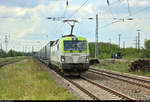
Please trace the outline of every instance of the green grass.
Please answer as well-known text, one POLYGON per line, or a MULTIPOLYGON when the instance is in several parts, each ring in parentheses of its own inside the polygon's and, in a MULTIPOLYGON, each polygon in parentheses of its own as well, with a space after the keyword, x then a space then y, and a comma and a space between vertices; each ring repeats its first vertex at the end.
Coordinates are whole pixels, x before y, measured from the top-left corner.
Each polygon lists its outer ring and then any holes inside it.
POLYGON ((31 59, 26 59, 24 60, 15 64, 11 64, 1 68, 0 71, 0 100, 74 100, 76 99, 75 96, 71 95, 67 90, 56 85, 55 81, 51 79, 50 75, 49 74, 45 69, 41 69, 35 61, 31 59))
POLYGON ((100 64, 96 65, 96 67, 101 68, 108 70, 110 70, 126 73, 133 74, 137 75, 146 76, 150 77, 150 72, 146 71, 146 72, 139 71, 141 70, 135 71, 130 71, 129 68, 130 70, 129 65, 132 64, 130 63, 136 59, 132 59, 130 60, 123 60, 125 61, 119 60, 115 60, 115 63, 105 63, 104 60, 100 60, 100 64))

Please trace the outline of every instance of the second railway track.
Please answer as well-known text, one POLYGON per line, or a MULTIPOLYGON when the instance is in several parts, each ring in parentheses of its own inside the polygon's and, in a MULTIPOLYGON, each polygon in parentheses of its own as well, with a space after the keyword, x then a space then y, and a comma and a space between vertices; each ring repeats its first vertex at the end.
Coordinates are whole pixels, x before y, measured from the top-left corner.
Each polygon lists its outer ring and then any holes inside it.
POLYGON ((0 64, 0 68, 6 65, 14 63, 24 59, 26 58, 19 58, 21 59, 11 60, 8 62, 4 62, 0 64))
POLYGON ((112 78, 122 81, 135 85, 146 88, 150 89, 149 83, 150 85, 150 80, 146 80, 133 77, 119 74, 115 73, 102 70, 101 70, 90 68, 89 72, 96 73, 94 74, 106 76, 112 78))

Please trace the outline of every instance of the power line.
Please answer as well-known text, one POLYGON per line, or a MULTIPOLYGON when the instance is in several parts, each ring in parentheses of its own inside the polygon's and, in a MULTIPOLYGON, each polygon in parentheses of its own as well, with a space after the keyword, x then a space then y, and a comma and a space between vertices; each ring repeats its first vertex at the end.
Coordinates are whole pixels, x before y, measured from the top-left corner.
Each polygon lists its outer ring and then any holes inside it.
MULTIPOLYGON (((134 13, 134 15, 143 11, 150 8, 150 6, 148 6, 140 10, 133 13, 131 14, 133 15, 134 13)), ((115 21, 117 22, 113 22, 100 27, 100 28, 104 28, 109 26, 115 23, 119 22, 121 21, 115 21)), ((127 18, 131 16, 132 15, 130 15, 123 17, 123 19, 127 18)), ((132 18, 129 18, 129 21, 131 19, 132 21, 132 18)), ((124 21, 125 20, 123 20, 123 21, 124 21)))
MULTIPOLYGON (((76 11, 74 11, 74 13, 72 13, 72 15, 68 19, 70 18, 74 15, 88 2, 88 0, 85 1, 76 11)), ((62 29, 63 26, 64 24, 65 23, 61 24, 61 26, 56 28, 59 29, 59 30, 62 29), (59 28, 61 28, 59 29, 59 28)), ((58 30, 56 30, 56 33, 58 30)))
MULTIPOLYGON (((65 18, 65 17, 67 10, 68 4, 68 0, 66 2, 65 10, 62 17, 65 18)), ((57 33, 58 30, 57 29, 55 33, 57 33)), ((61 27, 62 29, 62 27, 64 24, 64 22, 61 27)), ((57 25, 54 27, 57 28, 57 25)))
POLYGON ((78 12, 89 0, 87 0, 75 11, 74 12, 68 19, 70 18, 78 12))
POLYGON ((115 14, 112 13, 111 6, 122 2, 119 0, 114 1, 113 3, 109 3, 109 0, 107 0, 107 4, 109 9, 109 11, 113 19, 114 19, 116 18, 112 16, 115 14))
POLYGON ((132 14, 132 15, 126 16, 123 18, 127 18, 133 15, 134 14, 134 15, 144 11, 145 10, 150 8, 150 6, 148 6, 144 8, 133 13, 132 14))
POLYGON ((129 0, 127 0, 128 6, 128 10, 130 17, 132 14, 131 13, 129 0))
MULTIPOLYGON (((66 13, 68 5, 68 0, 66 2, 66 4, 65 9, 63 15, 60 17, 65 18, 66 13)), ((58 25, 57 25, 53 28, 58 28, 58 25)), ((57 33, 58 30, 57 29, 55 33, 57 33)), ((62 25, 64 25, 63 23, 62 25)), ((54 16, 54 18, 55 18, 55 17, 54 16)))
POLYGON ((109 0, 107 0, 107 4, 109 9, 109 11, 113 19, 113 14, 110 6, 115 4, 118 3, 118 0, 114 2, 111 4, 110 5, 109 0))
POLYGON ((65 9, 62 17, 65 17, 68 5, 69 5, 68 2, 68 0, 66 2, 66 4, 65 9))

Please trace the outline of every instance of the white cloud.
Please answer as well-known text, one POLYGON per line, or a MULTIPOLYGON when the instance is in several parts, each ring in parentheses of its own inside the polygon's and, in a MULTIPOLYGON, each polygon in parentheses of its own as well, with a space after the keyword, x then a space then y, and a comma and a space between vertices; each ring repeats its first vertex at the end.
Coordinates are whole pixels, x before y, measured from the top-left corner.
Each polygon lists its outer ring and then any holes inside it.
MULTIPOLYGON (((42 33, 51 32, 51 30, 54 27, 51 22, 50 29, 45 25, 47 24, 41 19, 49 16, 61 16, 65 9, 65 2, 64 0, 62 5, 62 2, 55 2, 45 5, 43 3, 32 8, 26 8, 11 6, 12 7, 0 5, 0 13, 1 17, 8 17, 8 19, 5 19, 5 23, 0 23, 0 32, 11 32, 12 34, 13 40, 22 38, 23 37, 28 34, 34 33, 42 33), (43 29, 45 27, 47 27, 47 28, 43 29), (24 17, 26 18, 21 18, 24 17)), ((82 7, 73 17, 85 18, 88 17, 95 17, 95 14, 97 13, 102 14, 98 16, 101 18, 110 18, 113 16, 109 13, 107 13, 98 7, 102 6, 106 5, 106 2, 99 1, 97 2, 89 2, 82 7)), ((135 28, 135 25, 131 22, 127 21, 129 22, 125 22, 114 24, 116 26, 110 26, 109 29, 116 29, 114 30, 129 32, 135 28)), ((134 7, 137 6, 145 6, 149 4, 148 0, 129 0, 130 4, 130 6, 134 7)), ((66 17, 70 15, 75 11, 80 8, 81 4, 82 3, 78 4, 72 4, 68 6, 66 13, 66 17)), ((150 25, 147 20, 143 21, 139 21, 138 24, 139 25, 143 26, 143 31, 148 32, 150 32, 149 27, 150 25)), ((122 13, 117 14, 117 17, 121 18, 126 16, 128 12, 126 14, 124 13, 120 14, 122 13)), ((123 0, 122 4, 123 3, 127 5, 127 4, 126 0, 123 0)), ((103 24, 103 19, 99 22, 101 22, 101 26, 103 24)), ((51 33, 50 37, 51 36, 56 36, 56 35, 51 33)), ((143 38, 144 37, 148 36, 145 34, 147 33, 143 34, 143 38)), ((78 20, 82 22, 82 19, 78 19, 78 20)), ((112 19, 111 19, 109 23, 113 22, 112 21, 112 19)), ((86 25, 86 29, 87 28, 90 26, 86 25)), ((105 10, 108 9, 107 7, 105 10)), ((107 22, 104 21, 106 24, 107 22)), ((49 23, 48 21, 47 25, 49 23)), ((93 29, 95 27, 94 25, 93 29)), ((55 29, 58 27, 54 28, 55 29)))
MULTIPOLYGON (((149 4, 149 1, 147 0, 129 0, 130 7, 131 5, 132 7, 135 6, 145 6, 149 4)), ((126 3, 126 1, 123 2, 126 3)))
POLYGON ((5 31, 9 32, 12 32, 14 35, 15 33, 14 38, 18 39, 26 35, 26 34, 30 34, 33 33, 37 30, 37 27, 42 25, 42 21, 40 17, 42 17, 44 18, 49 15, 53 15, 61 10, 61 6, 62 7, 59 2, 54 3, 54 2, 48 5, 39 5, 33 8, 28 8, 14 7, 10 7, 2 6, 1 4, 0 9, 0 15, 2 15, 2 17, 6 17, 5 21, 6 21, 4 25, 3 23, 3 27, 0 28, 0 31, 7 32, 5 31), (28 17, 26 18, 21 18, 23 17, 28 17))

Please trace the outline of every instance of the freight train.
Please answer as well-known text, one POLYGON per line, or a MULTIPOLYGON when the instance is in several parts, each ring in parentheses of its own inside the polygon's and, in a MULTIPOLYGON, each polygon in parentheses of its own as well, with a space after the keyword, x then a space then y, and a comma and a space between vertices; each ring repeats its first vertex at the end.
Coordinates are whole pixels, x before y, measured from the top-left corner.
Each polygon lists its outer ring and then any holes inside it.
POLYGON ((88 41, 83 37, 78 37, 74 35, 68 35, 64 36, 61 36, 63 37, 55 41, 51 41, 40 50, 36 55, 40 60, 46 63, 51 67, 49 68, 55 69, 57 71, 66 75, 79 75, 85 72, 89 69, 89 50, 88 41))

